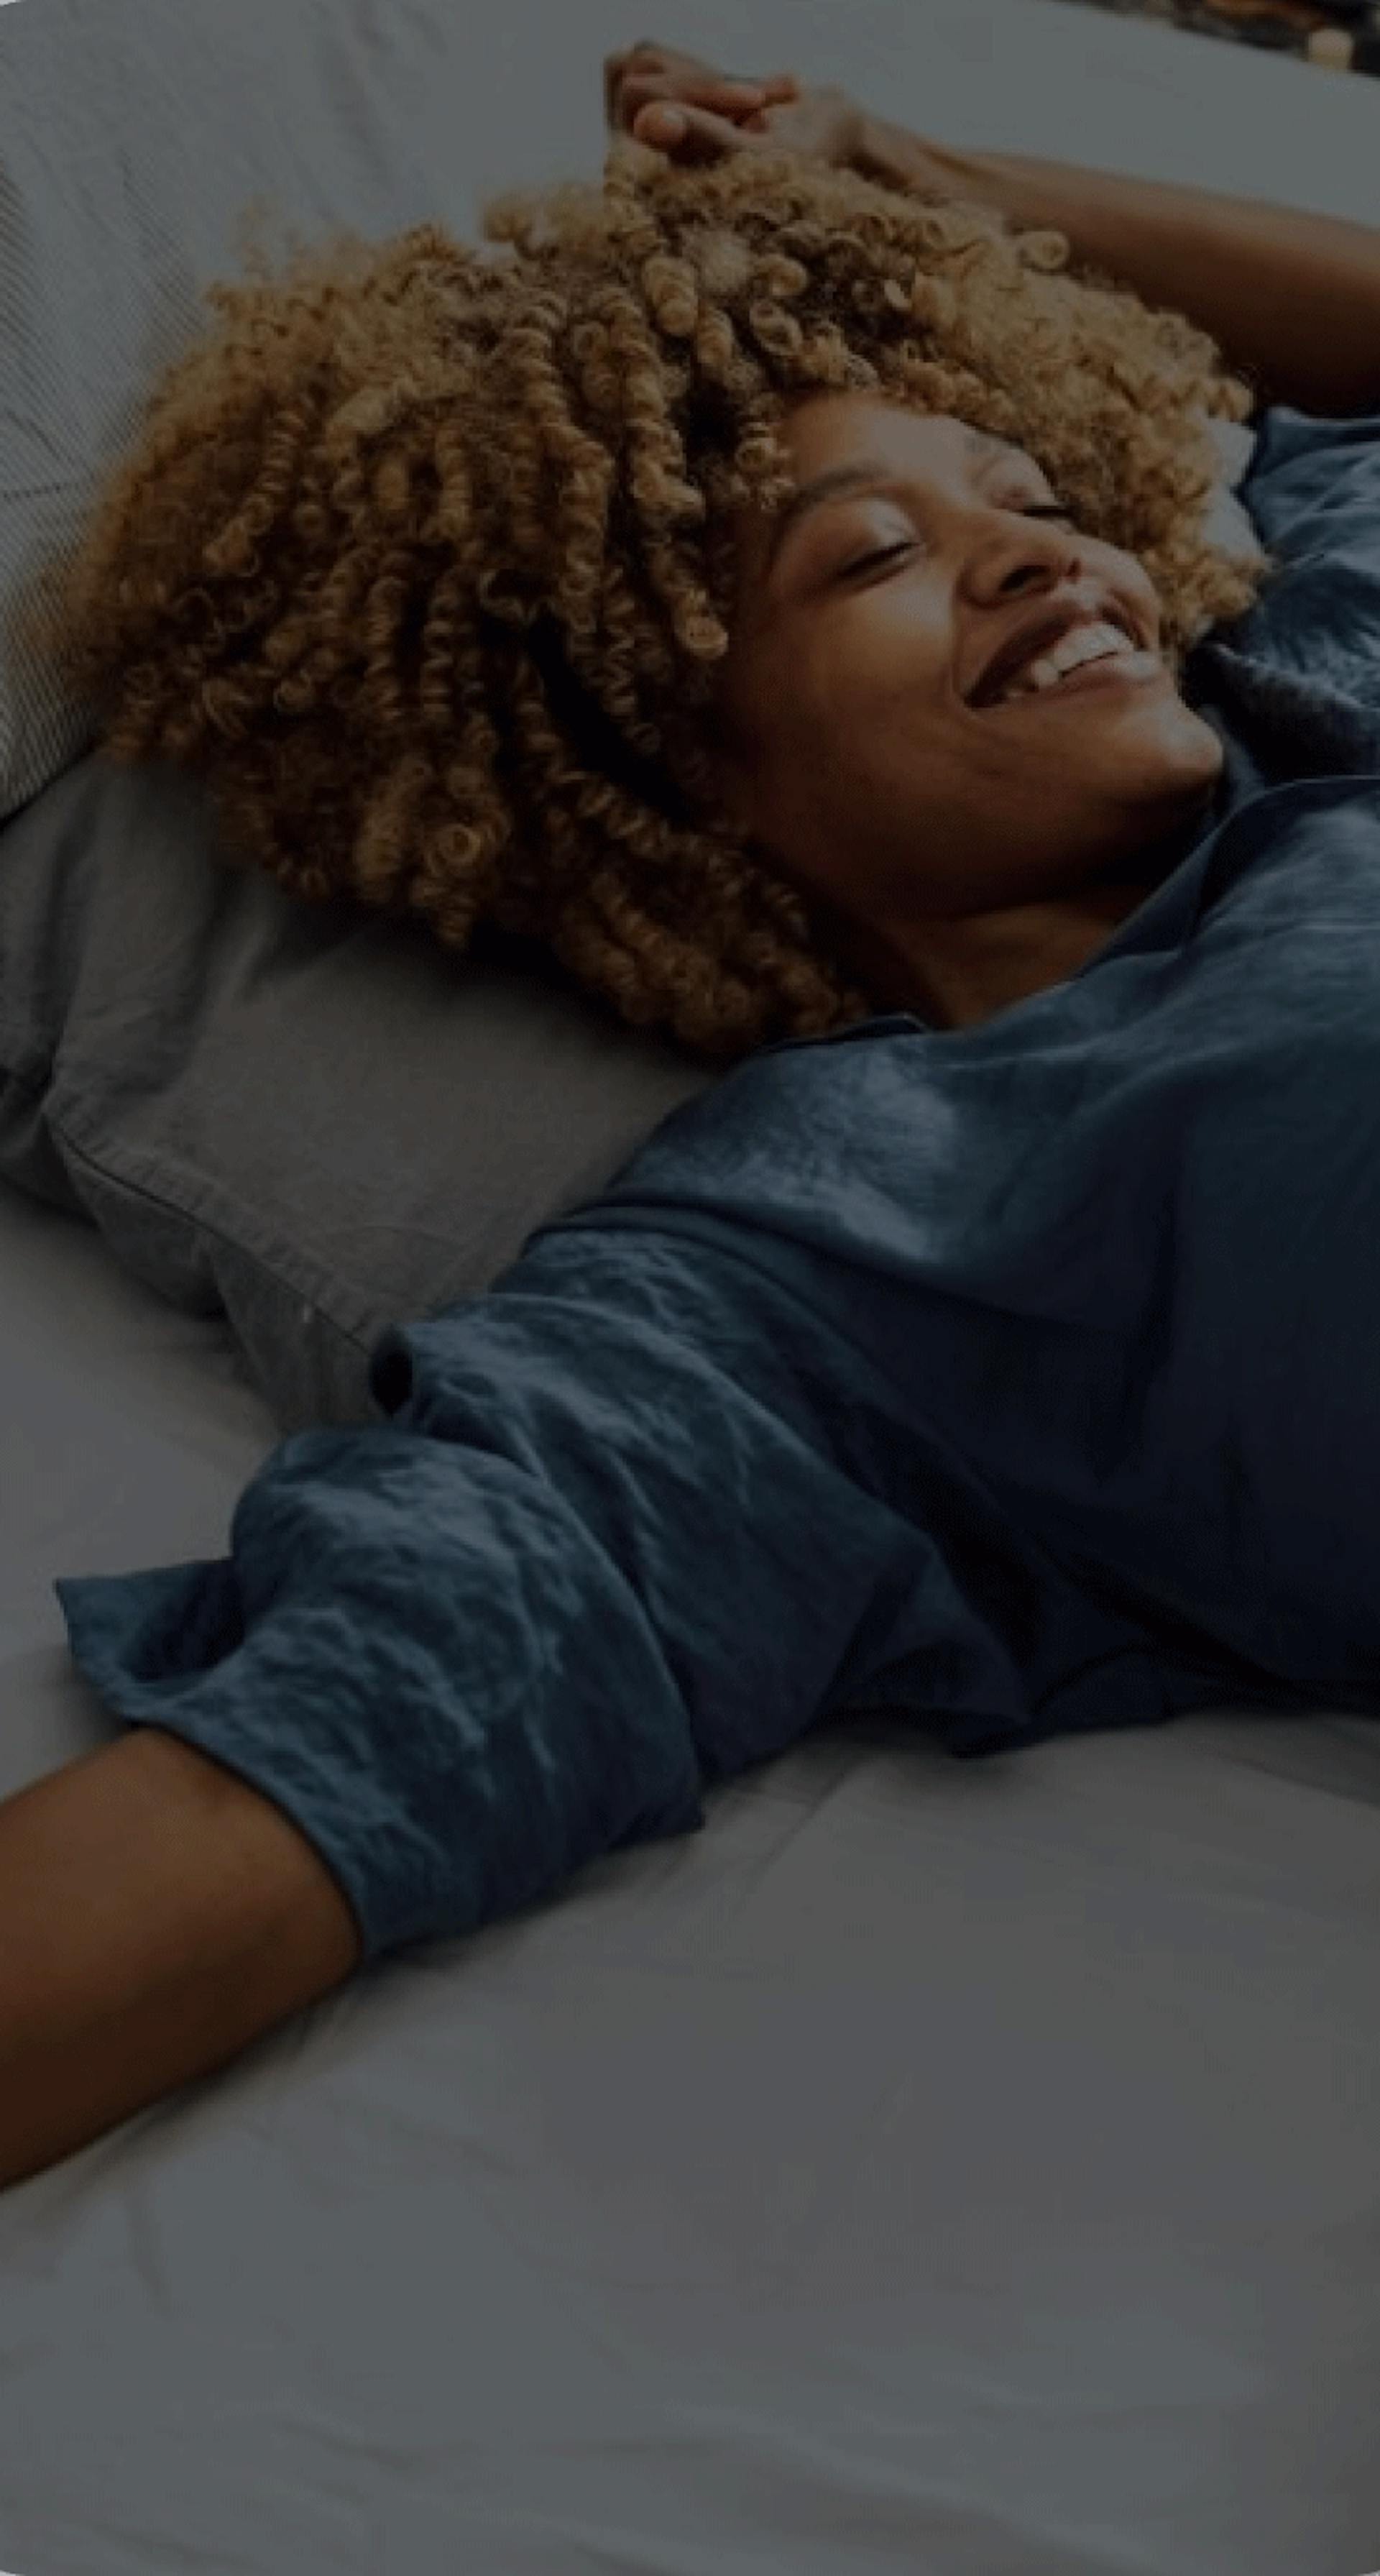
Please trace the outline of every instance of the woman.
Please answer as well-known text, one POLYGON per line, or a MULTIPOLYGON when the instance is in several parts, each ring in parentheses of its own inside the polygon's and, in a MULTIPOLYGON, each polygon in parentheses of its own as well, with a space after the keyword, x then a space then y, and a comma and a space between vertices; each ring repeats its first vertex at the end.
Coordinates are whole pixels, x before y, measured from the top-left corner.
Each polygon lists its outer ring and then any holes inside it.
POLYGON ((912 1708, 961 1753, 1211 1704, 1376 1706, 1380 1645, 1368 1529, 1380 1452, 1367 1371, 1380 1221, 1374 1190, 1380 627, 1380 235, 995 156, 938 154, 786 79, 758 89, 643 48, 608 67, 612 117, 637 133, 598 189, 498 211, 487 256, 427 232, 220 296, 224 330, 175 372, 92 532, 66 613, 74 667, 102 696, 111 752, 199 765, 251 853, 299 890, 417 908, 459 946, 485 921, 541 940, 610 1005, 732 1068, 659 1131, 599 1203, 539 1232, 490 1295, 385 1336, 373 1365, 384 1425, 288 1439, 240 1497, 229 1559, 57 1585, 78 1662, 130 1734, 0 1806, 0 2180, 31 2174, 240 2048, 392 1947, 458 1933, 547 1892, 595 1853, 702 1823, 701 1788, 851 1707, 912 1708), (1308 547, 1245 568, 1204 536, 1210 417, 1244 420, 1265 399, 1255 497, 1267 541, 1313 518, 1328 580, 1310 585, 1308 547))

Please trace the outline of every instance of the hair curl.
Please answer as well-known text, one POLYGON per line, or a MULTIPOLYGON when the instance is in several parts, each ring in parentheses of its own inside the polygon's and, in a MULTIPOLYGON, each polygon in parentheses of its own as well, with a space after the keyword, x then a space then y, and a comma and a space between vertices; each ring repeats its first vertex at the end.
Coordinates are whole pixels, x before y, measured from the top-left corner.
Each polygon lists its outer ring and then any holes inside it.
POLYGON ((931 202, 787 156, 744 154, 693 172, 621 143, 597 183, 493 201, 477 249, 423 225, 380 247, 348 233, 291 253, 279 275, 250 247, 247 280, 207 290, 220 319, 150 395, 137 443, 108 481, 46 631, 115 760, 185 763, 207 779, 236 858, 265 865, 292 892, 418 914, 457 952, 486 924, 538 944, 631 1024, 663 1027, 695 1055, 723 1062, 775 1039, 823 1034, 878 1007, 840 968, 812 905, 717 819, 705 794, 704 731, 732 595, 724 517, 740 503, 774 507, 793 489, 777 430, 792 400, 815 388, 874 389, 1019 441, 1088 531, 1140 557, 1160 596, 1171 668, 1203 627, 1249 606, 1264 576, 1205 541, 1204 506, 1220 470, 1206 419, 1245 419, 1254 401, 1204 332, 1094 272, 1072 273, 1064 235, 1015 229, 979 205, 931 202))

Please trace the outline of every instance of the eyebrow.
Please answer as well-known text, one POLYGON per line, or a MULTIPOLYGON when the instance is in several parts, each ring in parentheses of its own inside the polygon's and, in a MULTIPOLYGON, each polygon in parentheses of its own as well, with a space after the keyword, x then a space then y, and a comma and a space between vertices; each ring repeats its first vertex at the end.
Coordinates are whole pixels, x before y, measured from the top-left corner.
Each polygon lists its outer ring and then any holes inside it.
MULTIPOLYGON (((808 512, 848 491, 873 488, 896 478, 890 468, 878 460, 863 460, 829 469, 796 491, 774 519, 764 569, 764 578, 769 576, 788 533, 808 512)), ((1018 459, 1024 453, 1010 442, 962 424, 963 438, 970 455, 982 463, 1018 459)))

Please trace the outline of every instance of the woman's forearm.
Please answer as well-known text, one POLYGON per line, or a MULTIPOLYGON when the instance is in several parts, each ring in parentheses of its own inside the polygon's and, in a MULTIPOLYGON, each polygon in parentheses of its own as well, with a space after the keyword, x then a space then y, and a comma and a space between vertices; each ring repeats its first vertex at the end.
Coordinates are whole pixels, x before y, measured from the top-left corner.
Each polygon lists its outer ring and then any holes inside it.
POLYGON ((1068 236, 1075 264, 1097 269, 1134 289, 1150 306, 1181 312, 1215 338, 1231 368, 1253 382, 1263 403, 1281 402, 1325 416, 1349 416, 1380 409, 1380 230, 1318 214, 1024 156, 948 149, 868 116, 857 167, 883 183, 931 192, 939 178, 959 194, 989 205, 1021 229, 1052 229, 1068 236))
POLYGON ((352 1912, 313 1848, 279 1809, 218 1765, 161 1729, 142 1726, 0 1804, 0 2188, 36 2174, 177 2088, 224 2065, 258 2037, 344 1980, 358 1961, 360 1943, 352 1912))

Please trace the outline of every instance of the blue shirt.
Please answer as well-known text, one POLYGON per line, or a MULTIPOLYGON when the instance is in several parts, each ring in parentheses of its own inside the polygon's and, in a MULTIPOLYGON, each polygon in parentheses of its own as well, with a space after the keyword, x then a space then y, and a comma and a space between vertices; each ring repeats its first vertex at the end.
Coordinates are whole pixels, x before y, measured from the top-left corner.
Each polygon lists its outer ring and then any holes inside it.
POLYGON ((703 1784, 773 1756, 822 1718, 865 1707, 910 1712, 963 1754, 1218 1705, 1380 1708, 1380 416, 1323 422, 1283 406, 1266 413, 1243 500, 1285 567, 1246 616, 1196 647, 1182 685, 1226 746, 1222 786, 1156 888, 1079 973, 970 1030, 934 1031, 909 1012, 759 1051, 664 1121, 600 1199, 537 1232, 495 1286, 380 1340, 371 1381, 388 1421, 285 1439, 242 1493, 225 1558, 56 1583, 75 1659, 111 1711, 199 1745, 283 1807, 316 1846, 359 1917, 366 1958, 524 1906, 601 1851, 701 1826, 703 1784))

